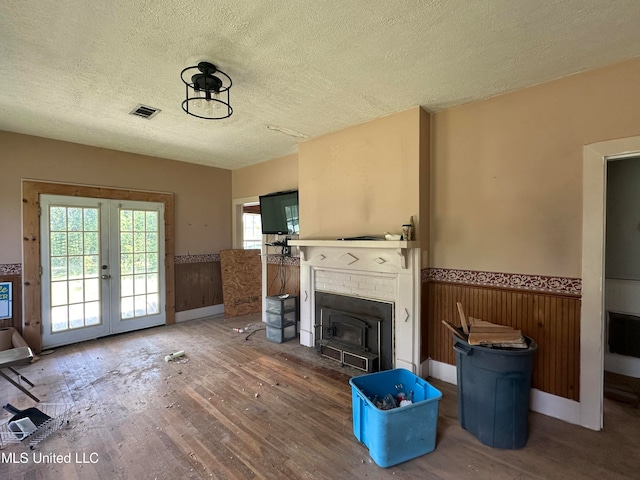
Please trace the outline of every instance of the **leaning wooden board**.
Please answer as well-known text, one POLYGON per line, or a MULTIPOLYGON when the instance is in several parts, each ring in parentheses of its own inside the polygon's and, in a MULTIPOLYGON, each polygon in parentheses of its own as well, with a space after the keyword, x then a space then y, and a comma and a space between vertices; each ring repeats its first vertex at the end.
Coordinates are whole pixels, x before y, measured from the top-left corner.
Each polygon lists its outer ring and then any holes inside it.
POLYGON ((520 330, 515 330, 508 332, 503 331, 497 332, 486 332, 488 333, 474 332, 473 329, 469 335, 468 343, 471 345, 505 344, 508 343, 521 343, 525 341, 520 330))

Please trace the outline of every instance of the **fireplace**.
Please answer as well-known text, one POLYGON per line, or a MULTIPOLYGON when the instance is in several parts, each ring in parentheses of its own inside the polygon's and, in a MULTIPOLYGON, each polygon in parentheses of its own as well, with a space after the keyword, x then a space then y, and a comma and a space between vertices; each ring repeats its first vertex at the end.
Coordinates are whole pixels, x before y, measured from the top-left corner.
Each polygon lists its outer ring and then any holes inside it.
POLYGON ((323 354, 340 361, 368 371, 377 369, 404 368, 418 375, 423 374, 420 347, 420 295, 421 289, 420 242, 390 241, 344 241, 303 239, 288 242, 300 250, 300 343, 308 347, 323 348, 323 354), (329 310, 325 313, 315 303, 322 294, 332 294, 339 298, 348 297, 384 305, 392 313, 383 315, 345 307, 342 303, 323 306, 329 310), (335 314, 338 325, 325 325, 325 317, 333 318, 335 314), (375 351, 378 341, 370 340, 380 327, 379 349, 375 351), (368 326, 362 330, 358 325, 362 325, 359 320, 364 320, 368 326))
POLYGON ((393 303, 377 301, 355 297, 315 291, 315 345, 320 354, 346 365, 368 372, 372 372, 393 368, 393 340, 392 336, 393 314, 393 303))

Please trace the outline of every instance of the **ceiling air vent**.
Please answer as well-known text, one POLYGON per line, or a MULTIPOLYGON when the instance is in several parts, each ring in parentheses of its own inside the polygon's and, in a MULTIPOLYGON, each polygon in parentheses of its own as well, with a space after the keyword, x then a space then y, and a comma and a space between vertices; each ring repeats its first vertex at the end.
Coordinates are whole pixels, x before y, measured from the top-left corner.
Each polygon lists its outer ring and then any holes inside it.
POLYGON ((130 114, 144 118, 149 119, 153 117, 158 114, 161 110, 156 108, 140 104, 134 108, 130 113, 130 114))

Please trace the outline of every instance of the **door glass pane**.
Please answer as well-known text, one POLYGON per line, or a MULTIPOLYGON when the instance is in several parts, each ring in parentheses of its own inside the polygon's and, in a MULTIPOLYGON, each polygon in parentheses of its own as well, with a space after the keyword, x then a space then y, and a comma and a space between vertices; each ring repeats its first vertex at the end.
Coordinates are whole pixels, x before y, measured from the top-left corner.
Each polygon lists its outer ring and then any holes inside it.
POLYGON ((101 323, 100 312, 99 254, 100 242, 98 233, 99 215, 99 207, 71 207, 50 205, 49 210, 49 236, 50 244, 49 259, 51 307, 51 332, 59 332, 101 323), (85 308, 85 302, 92 302, 92 308, 85 308))
POLYGON ((100 302, 96 301, 97 302, 90 302, 85 304, 85 324, 88 326, 98 325, 100 322, 100 302))
POLYGON ((67 304, 63 306, 52 307, 51 311, 52 325, 52 332, 58 332, 68 330, 68 309, 67 304))
POLYGON ((159 278, 157 274, 159 261, 159 248, 158 244, 159 232, 158 228, 159 220, 157 211, 120 209, 120 240, 121 262, 120 268, 121 276, 121 316, 123 320, 158 314, 160 310, 158 304, 159 278))

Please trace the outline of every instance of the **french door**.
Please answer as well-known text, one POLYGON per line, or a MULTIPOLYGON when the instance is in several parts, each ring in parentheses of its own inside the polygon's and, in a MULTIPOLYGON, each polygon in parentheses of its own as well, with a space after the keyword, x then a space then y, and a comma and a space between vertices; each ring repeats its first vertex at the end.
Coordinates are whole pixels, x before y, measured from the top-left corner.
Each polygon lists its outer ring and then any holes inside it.
POLYGON ((59 346, 108 335, 164 324, 165 320, 164 263, 164 205, 160 203, 112 200, 48 195, 40 195, 41 264, 43 347, 59 346))

